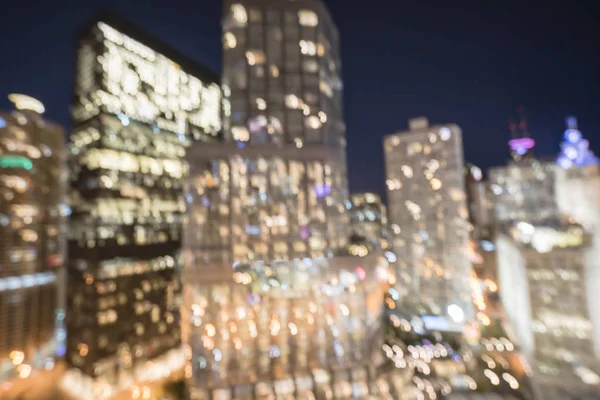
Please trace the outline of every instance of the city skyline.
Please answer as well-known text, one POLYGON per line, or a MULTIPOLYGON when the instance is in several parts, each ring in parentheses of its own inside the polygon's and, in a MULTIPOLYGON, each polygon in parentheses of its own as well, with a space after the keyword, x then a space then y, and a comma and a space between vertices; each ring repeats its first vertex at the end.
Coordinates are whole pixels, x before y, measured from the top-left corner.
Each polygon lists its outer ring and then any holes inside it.
POLYGON ((498 6, 475 4, 414 5, 378 0, 341 6, 343 0, 217 0, 189 6, 180 0, 152 7, 140 2, 92 1, 82 7, 68 0, 65 8, 29 7, 27 25, 12 25, 18 16, 7 15, 4 54, 10 56, 0 81, 15 109, 0 112, 0 397, 15 400, 75 399, 88 400, 229 400, 470 399, 569 400, 600 399, 600 235, 600 161, 592 150, 600 138, 593 109, 596 78, 592 36, 585 26, 588 14, 547 4, 543 9, 508 1, 498 6), (555 22, 567 18, 579 24, 565 27, 555 22))
MULTIPOLYGON (((405 129, 405 119, 426 114, 434 124, 454 120, 464 129, 466 159, 483 168, 503 164, 509 157, 507 119, 517 105, 524 104, 529 115, 530 131, 537 143, 537 154, 554 156, 558 153, 565 113, 578 116, 581 129, 597 153, 600 122, 594 115, 591 96, 596 92, 593 72, 600 61, 597 55, 585 50, 598 42, 584 28, 586 19, 593 19, 593 13, 586 9, 572 10, 550 5, 542 10, 509 2, 497 10, 489 10, 489 6, 472 4, 468 12, 461 11, 460 3, 442 11, 446 19, 456 21, 451 26, 435 13, 434 5, 411 5, 406 9, 383 2, 377 7, 366 8, 329 0, 327 4, 341 32, 346 106, 345 118, 348 126, 348 158, 351 191, 373 191, 384 195, 383 162, 373 162, 365 166, 356 159, 379 160, 382 154, 381 137, 390 132, 405 129), (579 25, 563 29, 562 23, 550 28, 551 22, 561 19, 579 21, 579 25), (428 15, 428 24, 422 24, 415 16, 428 15), (354 22, 360 15, 362 22, 359 30, 354 22), (505 21, 510 21, 513 26, 507 34, 505 21), (435 67, 442 56, 444 68, 435 67), (452 93, 451 99, 439 93, 452 93), (408 39, 398 43, 398 37, 408 39)), ((8 90, 28 93, 46 103, 48 117, 67 125, 74 46, 73 34, 96 14, 100 2, 91 2, 83 7, 64 8, 52 21, 47 20, 50 6, 40 5, 27 11, 33 29, 17 38, 9 34, 17 29, 11 22, 11 13, 19 10, 7 10, 7 23, 0 27, 6 51, 10 53, 19 48, 32 48, 31 55, 25 52, 18 66, 6 65, 8 71, 0 82, 8 90), (40 54, 48 61, 43 63, 37 61, 40 54)), ((175 0, 170 7, 139 8, 134 1, 126 5, 103 1, 105 7, 113 9, 144 29, 215 70, 220 70, 219 16, 222 6, 217 2, 189 9, 175 0)))

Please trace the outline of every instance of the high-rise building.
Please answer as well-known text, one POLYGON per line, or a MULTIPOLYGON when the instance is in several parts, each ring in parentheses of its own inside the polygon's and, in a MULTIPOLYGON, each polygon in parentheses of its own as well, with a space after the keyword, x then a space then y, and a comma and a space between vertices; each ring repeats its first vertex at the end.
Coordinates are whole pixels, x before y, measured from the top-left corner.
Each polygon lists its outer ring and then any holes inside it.
POLYGON ((545 399, 568 399, 588 395, 595 399, 600 393, 592 388, 600 382, 597 360, 600 344, 600 316, 595 291, 600 283, 598 232, 600 187, 597 162, 577 128, 574 119, 569 119, 561 154, 556 162, 540 161, 532 157, 513 161, 507 167, 495 168, 490 171, 491 188, 495 196, 496 217, 498 221, 497 257, 500 293, 504 309, 520 345, 536 369, 538 382, 545 399))
POLYGON ((580 225, 548 222, 533 225, 526 222, 518 222, 509 229, 507 234, 500 234, 497 243, 500 292, 506 314, 522 350, 529 358, 538 373, 538 379, 546 399, 568 399, 567 394, 582 393, 586 385, 596 385, 600 380, 595 353, 598 346, 593 315, 597 286, 590 291, 587 281, 594 278, 598 269, 597 252, 591 252, 591 237, 580 225))
POLYGON ((496 267, 496 259, 494 239, 494 214, 493 195, 489 187, 489 183, 483 179, 483 174, 480 168, 471 164, 467 164, 465 168, 465 186, 466 196, 469 213, 469 221, 471 225, 471 258, 473 269, 477 277, 487 283, 492 289, 496 290, 495 281, 497 280, 496 267))
POLYGON ((556 193, 555 189, 557 166, 555 162, 542 161, 535 159, 528 159, 518 162, 511 162, 506 166, 490 168, 489 173, 490 188, 493 194, 497 229, 502 230, 504 225, 508 226, 519 221, 526 221, 531 223, 556 218, 558 212, 555 199, 556 193))
MULTIPOLYGON (((16 110, 11 112, 0 112, 0 383, 35 375, 36 370, 53 369, 55 356, 64 354, 64 336, 57 331, 57 317, 64 318, 64 312, 57 313, 59 307, 64 307, 60 294, 63 288, 65 252, 65 217, 68 211, 65 204, 66 160, 64 130, 59 126, 43 118, 44 106, 37 100, 25 95, 12 94, 8 97, 16 105, 16 110)), ((0 389, 0 397, 4 398, 2 385, 0 389)))
POLYGON ((131 25, 114 16, 99 18, 80 34, 78 41, 73 117, 74 129, 70 139, 71 195, 72 212, 69 242, 69 300, 67 361, 83 375, 67 381, 68 388, 98 400, 128 387, 136 381, 162 376, 162 371, 182 367, 178 316, 180 289, 179 275, 182 219, 185 208, 182 185, 189 168, 184 158, 186 146, 195 141, 217 142, 221 129, 221 92, 217 76, 131 25))
POLYGON ((430 126, 426 118, 409 120, 410 130, 384 137, 384 145, 388 194, 388 215, 400 271, 408 275, 422 301, 427 302, 436 313, 453 316, 457 320, 474 317, 471 295, 471 266, 468 256, 469 245, 468 214, 464 185, 463 169, 464 165, 461 130, 454 124, 430 126))
MULTIPOLYGON (((223 27, 223 90, 230 106, 225 109, 225 139, 230 145, 258 155, 265 154, 266 163, 257 160, 256 166, 247 165, 249 175, 257 174, 272 178, 252 178, 247 188, 233 188, 257 197, 254 210, 248 210, 248 218, 257 218, 259 213, 263 212, 275 219, 274 225, 286 219, 285 227, 278 235, 287 235, 283 240, 288 248, 279 255, 291 258, 296 254, 320 252, 343 247, 349 235, 349 222, 345 207, 348 194, 345 148, 346 144, 342 108, 342 90, 338 32, 322 0, 283 1, 279 0, 225 0, 224 4, 223 27), (293 250, 296 239, 305 242, 305 251, 299 245, 293 250), (283 192, 278 195, 271 194, 269 189, 283 192), (292 192, 284 192, 287 186, 292 192)), ((232 174, 240 174, 239 167, 233 159, 227 163, 232 174)), ((236 151, 228 151, 228 155, 236 157, 236 151)), ((277 239, 271 238, 266 242, 275 243, 277 239)), ((248 237, 250 242, 256 242, 255 237, 248 237)), ((232 198, 239 196, 232 191, 232 198)))
POLYGON ((492 235, 491 231, 493 219, 493 205, 492 196, 490 191, 488 182, 483 179, 483 173, 480 168, 472 164, 465 165, 465 188, 469 214, 469 221, 472 226, 471 237, 475 239, 488 238, 492 235))
MULTIPOLYGON (((387 259, 376 252, 364 257, 329 255, 325 247, 328 243, 320 236, 312 236, 309 228, 297 230, 297 223, 287 223, 298 216, 285 207, 302 202, 301 181, 313 188, 314 164, 308 163, 308 174, 301 178, 303 164, 283 149, 267 151, 226 145, 199 145, 189 148, 190 173, 186 195, 188 212, 184 232, 184 296, 181 310, 182 333, 187 363, 185 373, 191 398, 212 400, 233 394, 235 398, 262 398, 271 396, 295 398, 346 398, 353 395, 359 397, 373 392, 372 380, 391 378, 383 371, 375 371, 372 355, 381 352, 383 337, 382 298, 396 280, 387 259), (290 174, 269 172, 284 165, 284 159, 294 168, 290 174), (283 204, 271 208, 275 201, 283 204)), ((304 206, 310 216, 321 216, 316 191, 309 191, 309 204, 304 206)))
POLYGON ((357 240, 365 242, 380 249, 387 249, 391 248, 391 239, 388 227, 387 212, 386 206, 382 201, 380 196, 374 193, 355 193, 350 196, 350 206, 351 236, 357 240))

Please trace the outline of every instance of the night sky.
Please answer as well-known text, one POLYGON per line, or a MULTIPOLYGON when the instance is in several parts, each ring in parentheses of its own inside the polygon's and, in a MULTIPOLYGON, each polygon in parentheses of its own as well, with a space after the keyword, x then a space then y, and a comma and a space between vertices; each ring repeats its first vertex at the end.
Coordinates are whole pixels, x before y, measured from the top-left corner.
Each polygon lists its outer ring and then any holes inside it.
MULTIPOLYGON (((466 159, 484 168, 505 163, 508 158, 507 141, 509 137, 507 121, 518 105, 524 104, 528 115, 530 131, 536 142, 538 155, 556 155, 563 131, 565 114, 578 116, 580 129, 596 151, 600 153, 600 15, 590 1, 500 1, 326 0, 341 35, 348 155, 351 190, 385 192, 381 136, 406 128, 408 118, 424 114, 432 123, 455 122, 463 128, 466 159)), ((219 72, 221 56, 220 27, 221 5, 219 0, 71 1, 14 1, 0 13, 0 109, 10 107, 5 95, 14 91, 29 94, 45 102, 48 117, 65 125, 69 124, 68 107, 71 99, 75 53, 74 34, 101 8, 115 11, 192 58, 219 72)))

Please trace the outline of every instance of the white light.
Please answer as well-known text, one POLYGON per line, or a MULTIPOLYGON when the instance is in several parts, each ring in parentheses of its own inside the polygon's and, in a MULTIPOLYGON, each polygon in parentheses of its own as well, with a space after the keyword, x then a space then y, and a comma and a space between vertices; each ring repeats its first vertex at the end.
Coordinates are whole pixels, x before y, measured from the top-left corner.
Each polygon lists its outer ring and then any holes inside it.
POLYGON ((300 25, 304 26, 313 27, 317 26, 318 22, 318 17, 316 13, 311 10, 299 10, 298 13, 299 21, 300 25))
POLYGON ((256 98, 256 100, 257 108, 260 110, 265 110, 267 107, 266 101, 264 99, 260 98, 256 98))
POLYGON ((247 14, 246 10, 243 5, 239 4, 236 3, 231 6, 231 12, 232 10, 234 20, 241 24, 245 24, 247 21, 247 14))
POLYGON ((454 321, 455 322, 459 323, 464 321, 464 312, 461 307, 455 304, 450 304, 452 305, 448 306, 447 312, 448 314, 454 321))
POLYGON ((233 49, 237 46, 237 42, 236 38, 234 34, 230 32, 226 32, 224 36, 224 45, 226 49, 233 49))
POLYGON ((517 229, 519 229, 523 234, 528 235, 533 235, 535 232, 535 227, 532 225, 528 223, 522 221, 518 223, 517 224, 517 229))
POLYGON ((32 97, 22 94, 9 94, 8 98, 15 106, 18 110, 28 110, 36 112, 40 114, 44 113, 45 109, 43 103, 36 99, 32 97))
POLYGON ((446 127, 442 127, 439 132, 440 137, 443 141, 447 141, 451 136, 451 131, 450 129, 446 127))

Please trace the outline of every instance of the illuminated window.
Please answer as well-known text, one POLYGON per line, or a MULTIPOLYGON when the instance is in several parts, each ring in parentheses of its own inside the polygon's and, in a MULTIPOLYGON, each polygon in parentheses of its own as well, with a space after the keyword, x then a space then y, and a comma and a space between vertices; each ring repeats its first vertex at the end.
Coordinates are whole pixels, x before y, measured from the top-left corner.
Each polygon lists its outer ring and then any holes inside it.
POLYGON ((316 13, 314 11, 310 10, 299 10, 298 13, 299 23, 303 26, 314 27, 318 25, 318 17, 316 13))
POLYGON ((244 6, 236 3, 237 4, 232 4, 231 9, 233 15, 233 19, 239 23, 243 25, 246 24, 248 19, 246 10, 244 6))
POLYGON ((264 53, 260 50, 250 50, 246 52, 246 56, 248 64, 252 66, 255 65, 260 65, 265 63, 265 57, 264 53))
POLYGON ((316 55, 317 51, 316 44, 312 41, 300 40, 299 44, 301 49, 301 53, 305 55, 316 55))
POLYGON ((224 36, 224 47, 227 49, 233 49, 237 46, 237 42, 236 38, 234 34, 230 32, 226 32, 224 36))

